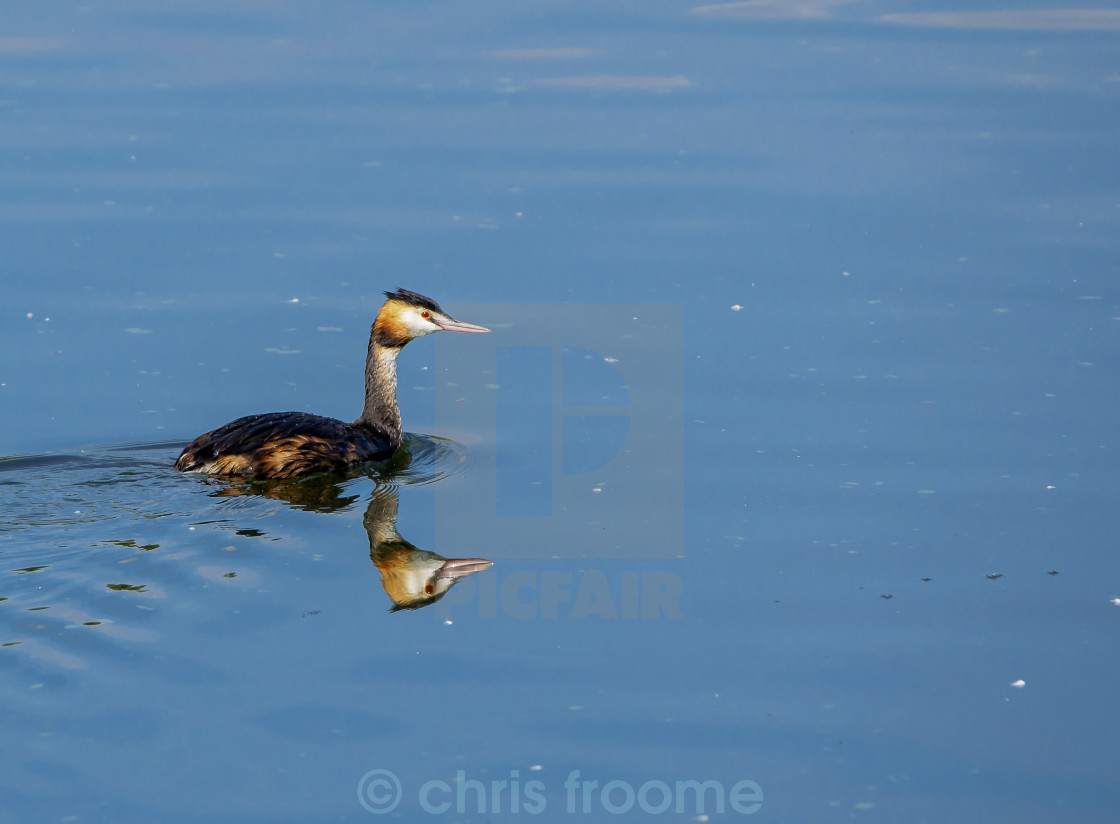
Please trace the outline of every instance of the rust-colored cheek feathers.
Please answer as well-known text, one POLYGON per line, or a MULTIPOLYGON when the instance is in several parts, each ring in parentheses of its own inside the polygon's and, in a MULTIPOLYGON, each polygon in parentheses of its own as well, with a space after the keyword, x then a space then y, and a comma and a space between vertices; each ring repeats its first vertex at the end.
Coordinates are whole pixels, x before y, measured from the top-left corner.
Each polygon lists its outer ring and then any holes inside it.
POLYGON ((401 347, 409 342, 413 336, 399 314, 404 305, 391 302, 386 306, 390 311, 381 310, 374 323, 374 338, 378 344, 384 346, 401 347))

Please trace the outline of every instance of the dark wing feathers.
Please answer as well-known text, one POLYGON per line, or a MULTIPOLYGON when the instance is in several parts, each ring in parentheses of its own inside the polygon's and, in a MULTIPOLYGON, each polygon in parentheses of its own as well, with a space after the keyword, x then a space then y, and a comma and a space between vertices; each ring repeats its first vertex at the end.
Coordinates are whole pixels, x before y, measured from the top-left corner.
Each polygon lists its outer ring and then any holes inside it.
POLYGON ((360 429, 336 419, 297 412, 252 415, 237 419, 197 438, 183 450, 174 467, 181 471, 202 471, 210 474, 279 477, 291 477, 313 471, 336 468, 360 461, 379 460, 389 457, 391 450, 387 441, 371 430, 360 429))

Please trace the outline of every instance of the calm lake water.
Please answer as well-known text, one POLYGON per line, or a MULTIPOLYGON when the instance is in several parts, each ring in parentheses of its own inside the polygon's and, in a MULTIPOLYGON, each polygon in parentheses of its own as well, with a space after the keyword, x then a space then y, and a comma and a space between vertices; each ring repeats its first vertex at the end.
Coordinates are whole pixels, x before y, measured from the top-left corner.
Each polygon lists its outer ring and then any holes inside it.
POLYGON ((0 45, 0 410, 0 822, 679 820, 1113 822, 1120 792, 1116 684, 1120 669, 1120 564, 1117 553, 1120 290, 1120 11, 978 1, 947 11, 911 3, 759 0, 698 7, 680 2, 110 3, 34 3, 6 9, 0 45), (492 335, 439 335, 414 342, 401 354, 399 395, 409 447, 394 464, 283 484, 218 481, 172 471, 176 454, 193 436, 243 414, 294 409, 352 419, 360 412, 365 341, 385 290, 400 286, 432 296, 456 317, 492 327, 492 335), (493 561, 426 607, 394 610, 393 565, 431 563, 432 556, 493 561))

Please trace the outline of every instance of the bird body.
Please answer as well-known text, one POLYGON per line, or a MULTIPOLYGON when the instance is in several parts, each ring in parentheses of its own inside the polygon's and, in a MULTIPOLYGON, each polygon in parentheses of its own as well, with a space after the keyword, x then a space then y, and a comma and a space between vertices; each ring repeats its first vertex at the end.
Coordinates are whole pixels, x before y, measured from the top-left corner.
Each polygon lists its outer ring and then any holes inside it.
POLYGON ((401 446, 401 420, 396 397, 396 360, 401 348, 413 339, 439 331, 488 332, 486 327, 454 320, 432 300, 413 292, 400 289, 384 293, 388 299, 373 322, 367 354, 365 400, 362 415, 352 423, 302 412, 267 413, 242 417, 198 437, 181 452, 174 467, 181 471, 198 471, 206 474, 277 478, 290 478, 316 471, 337 469, 356 462, 386 460, 401 446))
POLYGON ((290 478, 316 470, 340 468, 354 462, 383 460, 391 456, 399 444, 399 439, 394 443, 382 433, 360 425, 348 424, 332 418, 300 412, 282 412, 251 415, 237 419, 196 438, 177 460, 176 469, 183 471, 199 471, 207 474, 281 478, 290 478))

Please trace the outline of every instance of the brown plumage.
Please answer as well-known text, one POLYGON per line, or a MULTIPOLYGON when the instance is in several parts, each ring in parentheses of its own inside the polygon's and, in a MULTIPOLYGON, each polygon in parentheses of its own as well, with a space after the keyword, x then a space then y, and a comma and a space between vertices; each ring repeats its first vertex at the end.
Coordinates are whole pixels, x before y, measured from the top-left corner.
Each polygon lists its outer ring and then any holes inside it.
POLYGON ((200 436, 183 451, 174 467, 181 471, 201 471, 208 474, 278 478, 290 478, 313 471, 339 468, 355 462, 385 459, 392 455, 399 443, 360 423, 349 424, 330 418, 299 412, 284 412, 246 416, 200 436))
POLYGON ((372 326, 367 356, 365 403, 362 415, 352 423, 302 412, 269 413, 242 417, 198 437, 182 451, 174 466, 179 471, 200 471, 208 474, 277 478, 290 478, 316 471, 337 469, 357 462, 386 460, 400 447, 402 429, 396 397, 396 358, 403 346, 413 339, 442 330, 464 332, 489 332, 487 328, 452 319, 431 299, 400 288, 388 296, 372 326))

